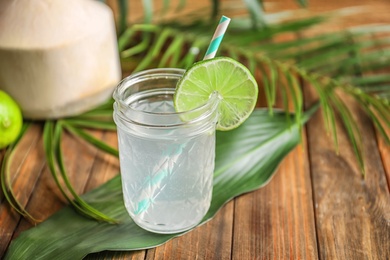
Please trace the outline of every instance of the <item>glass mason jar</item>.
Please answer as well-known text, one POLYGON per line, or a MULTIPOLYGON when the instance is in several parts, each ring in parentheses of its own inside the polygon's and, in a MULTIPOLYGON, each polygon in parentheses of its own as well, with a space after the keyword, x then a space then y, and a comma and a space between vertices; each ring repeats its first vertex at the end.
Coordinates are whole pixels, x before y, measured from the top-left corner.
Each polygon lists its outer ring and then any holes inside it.
POLYGON ((212 94, 206 104, 192 110, 178 113, 174 110, 173 99, 176 84, 183 74, 185 70, 168 68, 147 70, 127 77, 118 85, 114 92, 114 120, 117 126, 120 164, 124 200, 127 211, 137 225, 147 230, 158 233, 174 233, 187 230, 197 225, 208 211, 212 194, 215 153, 215 133, 217 117, 218 96, 212 94))

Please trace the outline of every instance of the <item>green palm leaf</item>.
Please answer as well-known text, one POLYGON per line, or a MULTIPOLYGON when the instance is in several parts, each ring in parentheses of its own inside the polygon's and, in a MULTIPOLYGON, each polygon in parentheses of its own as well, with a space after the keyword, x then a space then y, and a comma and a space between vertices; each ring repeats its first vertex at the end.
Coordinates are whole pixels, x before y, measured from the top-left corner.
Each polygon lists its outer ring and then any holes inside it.
MULTIPOLYGON (((307 37, 300 36, 305 29, 326 21, 328 17, 318 16, 284 22, 280 20, 271 19, 262 12, 262 1, 246 0, 247 7, 256 6, 255 10, 250 11, 251 16, 238 17, 234 19, 220 49, 222 55, 229 55, 246 63, 252 72, 262 74, 259 80, 265 91, 269 109, 269 114, 273 114, 277 94, 282 95, 284 109, 289 109, 291 101, 296 114, 296 122, 291 122, 290 116, 286 114, 285 123, 300 127, 303 113, 303 99, 301 85, 311 85, 318 94, 326 127, 333 137, 336 149, 338 145, 335 120, 339 115, 342 119, 358 161, 364 173, 364 164, 360 148, 361 138, 356 124, 347 106, 337 93, 341 92, 352 97, 358 102, 388 143, 390 139, 385 128, 390 126, 390 80, 389 73, 382 70, 390 66, 390 47, 389 26, 361 26, 344 31, 307 37), (285 41, 276 41, 274 37, 285 33, 294 33, 298 37, 285 41), (261 24, 267 26, 255 26, 261 24)), ((218 0, 212 0, 212 20, 200 18, 204 11, 185 16, 184 22, 175 20, 160 25, 140 24, 126 28, 128 1, 118 0, 120 8, 119 31, 121 35, 118 41, 123 70, 136 71, 151 67, 166 66, 187 68, 195 61, 201 59, 206 49, 215 26, 221 6, 218 0)), ((65 126, 69 132, 86 140, 95 146, 109 153, 116 155, 116 150, 86 133, 82 128, 89 128, 109 130, 115 130, 115 125, 112 119, 112 99, 105 104, 81 115, 65 119, 54 127, 48 123, 45 137, 48 161, 61 164, 61 155, 59 147, 61 129, 65 126)), ((19 212, 28 217, 25 211, 14 198, 10 184, 6 179, 9 174, 8 165, 11 159, 12 145, 4 157, 1 169, 3 190, 8 200, 19 212)), ((144 0, 147 22, 152 20, 152 1, 144 0)), ((95 210, 85 205, 81 208, 87 215, 95 210)), ((295 12, 284 12, 281 19, 293 16, 295 12)), ((163 10, 171 6, 171 0, 165 0, 163 10)), ((185 0, 180 0, 180 7, 185 6, 185 0)), ((305 1, 298 1, 302 5, 306 5, 305 1)), ((70 182, 67 189, 72 190, 70 182)), ((278 112, 276 118, 281 119, 278 112)))
MULTIPOLYGON (((15 240, 11 243, 6 259, 67 259, 80 259, 90 253, 106 250, 135 250, 157 246, 181 234, 165 235, 151 233, 140 228, 129 218, 123 203, 120 177, 118 176, 112 180, 82 197, 99 210, 109 211, 111 216, 121 222, 116 225, 97 222, 83 217, 79 215, 68 206, 38 226, 24 232, 15 240)), ((266 110, 257 110, 242 126, 232 131, 217 133, 216 162, 212 202, 209 210, 202 223, 211 219, 223 205, 236 196, 256 189, 266 184, 270 179, 281 161, 300 141, 300 125, 296 124, 290 125, 286 123, 285 114, 278 111, 271 118, 266 110)), ((300 121, 305 123, 317 107, 313 107, 300 121)))
POLYGON ((1 189, 3 193, 5 198, 13 209, 28 220, 35 223, 39 221, 29 214, 21 203, 17 200, 12 188, 10 165, 15 151, 14 149, 19 142, 22 137, 29 127, 31 123, 24 123, 20 134, 15 142, 10 145, 6 150, 1 163, 0 172, 0 177, 1 189))
MULTIPOLYGON (((364 174, 364 164, 361 151, 358 147, 361 138, 358 131, 348 131, 348 129, 358 129, 344 100, 337 96, 337 91, 343 92, 357 100, 382 135, 386 141, 390 139, 383 127, 390 123, 390 105, 388 99, 390 92, 390 77, 388 73, 375 73, 390 65, 390 43, 388 39, 388 26, 369 26, 358 27, 339 32, 317 35, 309 37, 300 37, 287 41, 274 41, 274 36, 285 33, 300 32, 309 27, 325 21, 328 17, 315 16, 281 23, 268 23, 266 27, 254 30, 249 24, 241 23, 246 18, 238 18, 239 27, 232 22, 232 30, 227 33, 220 49, 220 53, 241 60, 246 63, 252 72, 262 71, 260 86, 264 87, 270 115, 275 104, 277 90, 282 98, 283 109, 288 110, 291 104, 297 114, 302 113, 303 96, 299 83, 312 86, 318 94, 323 110, 324 118, 327 128, 332 134, 337 150, 337 132, 335 126, 336 113, 342 117, 345 128, 349 133, 350 140, 358 161, 364 174)), ((209 22, 196 20, 191 24, 182 24, 173 22, 153 27, 153 31, 147 30, 155 42, 145 52, 145 58, 140 59, 136 71, 157 66, 187 67, 195 60, 199 60, 207 47, 212 28, 209 22), (162 46, 165 46, 162 57, 162 46)), ((126 57, 137 60, 139 56, 126 57)), ((147 32, 140 28, 139 33, 147 32)))
POLYGON ((51 173, 56 183, 62 194, 68 201, 78 212, 95 220, 104 221, 115 223, 116 221, 102 213, 92 207, 87 203, 77 194, 72 185, 68 177, 63 160, 62 151, 60 146, 61 142, 62 128, 61 121, 55 124, 51 121, 46 121, 44 128, 43 136, 44 142, 44 148, 48 165, 51 173), (65 186, 67 190, 64 188, 61 182, 61 177, 64 182, 65 186), (57 169, 57 165, 59 170, 60 174, 58 174, 57 169), (66 192, 69 191, 70 195, 66 192))

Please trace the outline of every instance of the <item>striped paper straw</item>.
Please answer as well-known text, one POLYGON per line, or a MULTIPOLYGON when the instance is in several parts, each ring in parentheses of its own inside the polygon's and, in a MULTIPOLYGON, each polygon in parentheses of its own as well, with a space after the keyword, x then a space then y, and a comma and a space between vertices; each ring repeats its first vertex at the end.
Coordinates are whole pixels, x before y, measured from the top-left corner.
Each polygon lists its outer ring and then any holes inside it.
POLYGON ((217 51, 226 31, 231 19, 225 16, 222 16, 216 29, 209 46, 207 50, 203 60, 214 58, 217 51))

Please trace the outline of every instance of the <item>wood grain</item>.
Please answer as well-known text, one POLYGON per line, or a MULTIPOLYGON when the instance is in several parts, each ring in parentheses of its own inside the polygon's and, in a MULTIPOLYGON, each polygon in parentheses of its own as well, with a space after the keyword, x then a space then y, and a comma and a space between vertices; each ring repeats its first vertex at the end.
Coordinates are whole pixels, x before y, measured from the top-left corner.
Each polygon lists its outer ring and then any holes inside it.
POLYGON ((337 154, 333 145, 325 129, 320 112, 308 123, 308 140, 315 206, 316 225, 320 257, 322 259, 390 259, 390 196, 384 171, 379 154, 374 131, 370 121, 358 110, 353 102, 349 102, 349 107, 353 110, 364 137, 363 142, 364 157, 367 173, 364 180, 344 131, 338 120, 339 154, 337 154))
POLYGON ((223 209, 218 212, 215 218, 205 224, 186 234, 170 241, 162 246, 148 250, 146 260, 159 259, 216 259, 230 259, 231 255, 231 248, 233 216, 233 202, 226 204, 223 209))
MULTIPOLYGON (((320 259, 390 259, 390 199, 389 188, 386 178, 385 170, 386 164, 382 161, 389 161, 390 157, 377 141, 377 137, 373 126, 370 121, 358 107, 356 103, 343 96, 347 103, 348 108, 352 109, 353 113, 363 137, 363 144, 364 160, 366 164, 366 178, 363 177, 341 121, 337 120, 337 126, 339 142, 339 154, 335 149, 330 136, 326 131, 320 112, 308 122, 308 141, 315 208, 316 226, 320 259)), ((336 31, 346 27, 374 22, 379 23, 390 22, 388 14, 390 6, 386 1, 372 1, 369 6, 366 1, 355 1, 354 5, 366 6, 361 14, 352 16, 342 21, 338 20, 321 29, 328 31, 336 31), (375 16, 367 14, 375 12, 375 16)), ((321 10, 352 6, 347 0, 339 3, 316 2, 314 9, 321 10)), ((306 103, 314 100, 310 86, 306 86, 306 103)), ((306 34, 318 34, 318 28, 314 28, 306 34)))
POLYGON ((304 147, 305 141, 284 159, 274 177, 267 186, 255 192, 250 193, 235 199, 235 204, 233 248, 233 255, 232 259, 317 259, 317 247, 312 198, 312 193, 309 166, 307 163, 307 151, 304 147))
MULTIPOLYGON (((64 160, 70 180, 77 193, 82 194, 96 159, 97 150, 84 142, 65 133, 62 142, 64 160)), ((47 167, 44 167, 39 181, 36 186, 27 206, 27 210, 34 216, 41 220, 43 220, 53 214, 67 204, 66 200, 59 191, 49 170, 47 167)), ((21 232, 31 227, 31 223, 23 219, 15 230, 14 239, 21 232)), ((104 133, 100 131, 90 131, 97 137, 101 137, 104 133)), ((42 140, 36 144, 43 149, 43 145, 42 140)), ((42 154, 40 158, 45 158, 42 154)))
MULTIPOLYGON (((30 196, 35 192, 36 184, 39 179, 43 169, 45 161, 43 153, 43 149, 39 147, 41 127, 39 125, 35 125, 30 128, 25 137, 20 142, 14 157, 15 164, 12 164, 10 169, 11 175, 12 187, 17 198, 21 205, 25 207, 29 202, 30 196)), ((5 202, 5 198, 1 198, 0 213, 0 256, 4 254, 6 249, 8 246, 11 239, 12 238, 21 218, 14 210, 10 208, 9 204, 5 202)), ((39 217, 33 214, 31 214, 36 218, 39 217)))
MULTIPOLYGON (((97 151, 94 162, 90 171, 91 173, 87 182, 82 192, 82 193, 86 193, 92 189, 97 187, 111 179, 115 176, 119 174, 119 163, 118 158, 101 151, 97 151)), ((105 142, 111 146, 117 149, 117 137, 116 132, 112 131, 104 131, 101 136, 101 140, 105 142)))
MULTIPOLYGON (((390 149, 389 145, 387 145, 382 137, 377 133, 378 137, 377 139, 379 151, 381 156, 383 166, 386 173, 388 185, 389 192, 390 190, 390 149)), ((390 134, 390 130, 389 128, 387 132, 389 132, 390 134)))
MULTIPOLYGON (((130 252, 102 252, 89 255, 85 259, 131 259, 135 260, 170 259, 350 259, 390 259, 390 148, 377 133, 368 119, 356 106, 354 102, 348 101, 348 106, 352 109, 363 135, 364 159, 366 163, 366 178, 362 176, 340 120, 337 123, 339 138, 339 155, 335 150, 330 136, 326 133, 321 113, 317 113, 308 123, 301 144, 285 158, 271 182, 261 189, 241 196, 230 202, 209 222, 184 235, 153 249, 130 252)), ((67 204, 56 187, 45 163, 41 134, 42 126, 36 122, 22 140, 15 155, 12 167, 12 184, 18 198, 34 217, 44 219, 67 204)), ((84 142, 66 134, 63 143, 65 161, 71 180, 80 195, 106 182, 119 172, 118 159, 99 151, 84 142)), ((342 21, 336 19, 325 27, 313 27, 307 33, 314 33, 338 30, 343 27, 370 22, 390 23, 390 5, 388 0, 376 0, 366 1, 360 0, 326 1, 314 0, 309 2, 311 11, 320 12, 355 5, 365 6, 364 15, 351 17, 342 21)), ((10 241, 33 225, 12 211, 0 192, 0 258, 4 255, 10 241)), ((276 0, 265 4, 268 11, 296 8, 295 2, 276 0)), ((114 146, 118 145, 115 132, 90 131, 95 136, 114 146)), ((141 16, 140 3, 131 4, 131 21, 137 20, 141 16)), ((309 86, 304 86, 306 106, 316 99, 309 86)), ((189 10, 209 5, 208 1, 194 1, 189 10)), ((109 4, 115 6, 118 1, 108 0, 109 4)), ((4 156, 4 152, 0 152, 0 159, 4 156)))

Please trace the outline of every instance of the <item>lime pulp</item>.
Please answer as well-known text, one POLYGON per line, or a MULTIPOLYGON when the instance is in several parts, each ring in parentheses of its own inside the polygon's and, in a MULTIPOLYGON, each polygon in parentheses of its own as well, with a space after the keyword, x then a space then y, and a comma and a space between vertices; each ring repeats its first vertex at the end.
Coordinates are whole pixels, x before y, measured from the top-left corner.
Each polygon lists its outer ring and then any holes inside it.
POLYGON ((194 64, 186 71, 180 81, 178 82, 174 96, 174 104, 177 112, 187 111, 198 107, 207 102, 213 92, 217 92, 219 97, 218 113, 219 117, 217 127, 218 130, 230 130, 235 128, 242 124, 251 114, 257 102, 258 94, 258 88, 257 83, 250 71, 242 64, 233 59, 226 57, 218 57, 212 59, 201 61, 194 64))

